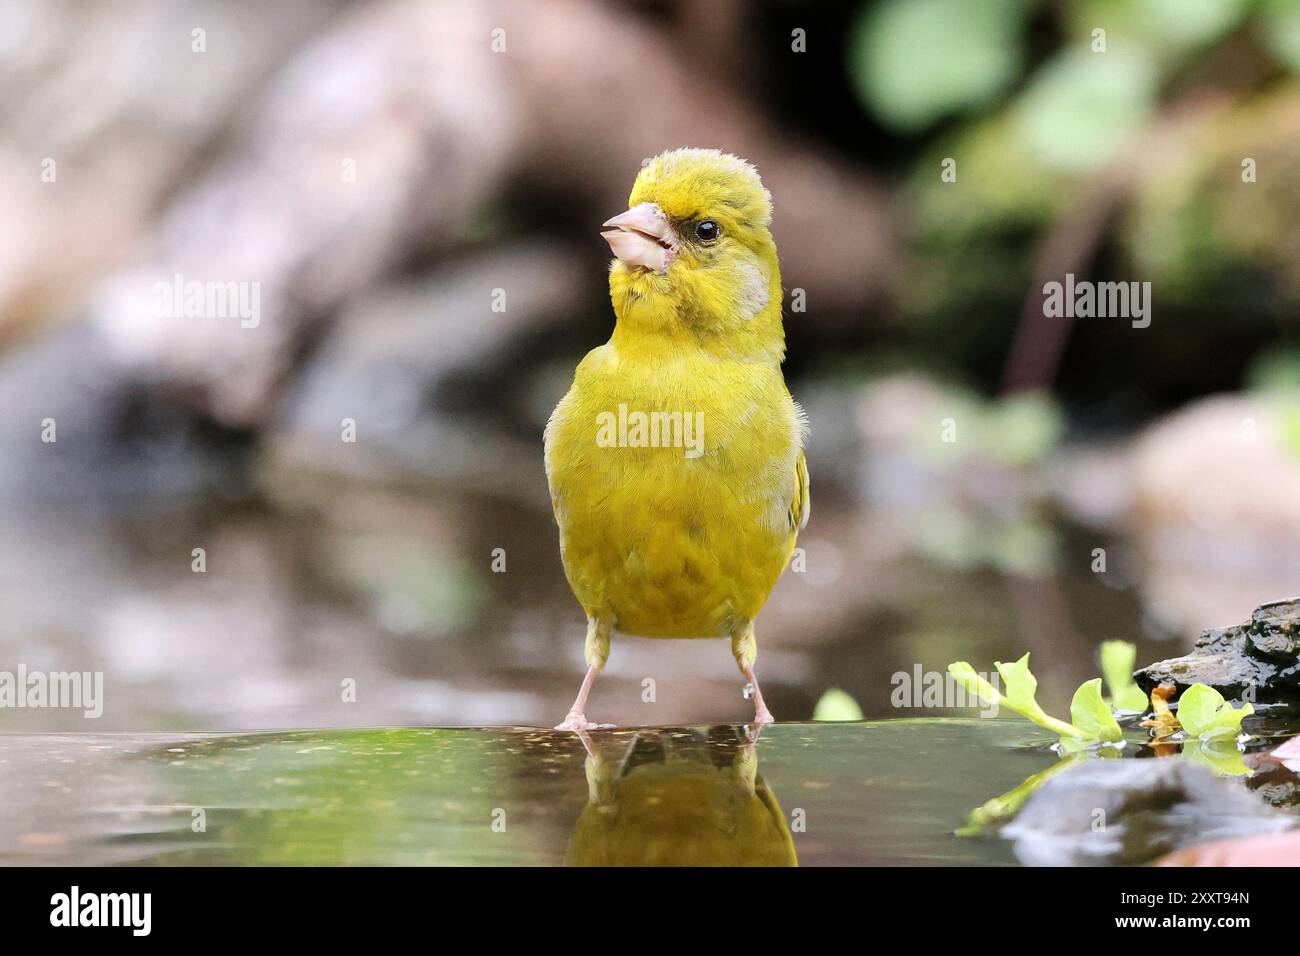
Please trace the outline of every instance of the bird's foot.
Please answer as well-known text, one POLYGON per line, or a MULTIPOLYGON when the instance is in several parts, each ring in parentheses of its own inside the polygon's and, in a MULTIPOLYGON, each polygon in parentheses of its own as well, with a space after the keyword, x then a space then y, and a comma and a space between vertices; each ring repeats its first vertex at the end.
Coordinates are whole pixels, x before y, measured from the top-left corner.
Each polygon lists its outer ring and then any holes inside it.
POLYGON ((558 730, 577 731, 587 731, 600 729, 601 725, 587 720, 584 714, 577 712, 570 712, 562 723, 556 725, 554 729, 558 730))
POLYGON ((775 723, 775 718, 765 707, 756 711, 753 723, 761 726, 775 723))

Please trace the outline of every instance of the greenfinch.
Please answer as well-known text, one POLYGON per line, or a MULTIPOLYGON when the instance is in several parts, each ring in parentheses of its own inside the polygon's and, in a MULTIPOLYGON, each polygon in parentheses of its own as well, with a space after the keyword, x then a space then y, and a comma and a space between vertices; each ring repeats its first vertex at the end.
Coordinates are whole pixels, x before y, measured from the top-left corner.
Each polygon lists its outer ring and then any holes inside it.
POLYGON ((785 355, 779 258, 770 231, 772 201, 752 164, 717 150, 677 149, 646 161, 635 181, 626 211, 605 222, 603 235, 615 256, 608 279, 616 320, 610 341, 586 354, 545 429, 545 463, 566 578, 587 616, 586 674, 571 710, 557 729, 584 730, 598 726, 586 718, 588 696, 615 634, 660 638, 727 637, 754 704, 756 724, 773 722, 754 674, 756 617, 789 559, 810 512, 809 479, 804 453, 807 421, 787 390, 780 367, 785 355))

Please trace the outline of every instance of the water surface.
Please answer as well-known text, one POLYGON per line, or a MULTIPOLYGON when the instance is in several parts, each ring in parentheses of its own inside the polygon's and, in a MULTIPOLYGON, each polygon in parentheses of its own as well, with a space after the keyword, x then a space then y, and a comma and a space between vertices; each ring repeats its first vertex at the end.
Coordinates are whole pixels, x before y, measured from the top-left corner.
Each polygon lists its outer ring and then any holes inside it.
POLYGON ((1033 727, 1018 720, 926 719, 837 724, 788 724, 767 727, 753 744, 744 725, 601 731, 586 736, 533 729, 419 729, 310 731, 243 735, 0 735, 0 861, 4 863, 148 864, 594 864, 598 863, 1013 864, 1010 847, 994 837, 955 837, 973 808, 1057 762, 1033 727))

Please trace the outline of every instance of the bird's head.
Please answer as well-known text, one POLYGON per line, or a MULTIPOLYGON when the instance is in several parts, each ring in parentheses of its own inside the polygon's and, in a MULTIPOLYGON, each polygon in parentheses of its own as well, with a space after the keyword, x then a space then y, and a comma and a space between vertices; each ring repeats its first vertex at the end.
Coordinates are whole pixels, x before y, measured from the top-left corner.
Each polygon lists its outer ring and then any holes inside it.
POLYGON ((720 342, 732 350, 760 347, 783 352, 780 318, 781 286, 776 249, 769 230, 772 211, 771 198, 752 165, 733 155, 706 149, 677 149, 647 160, 633 186, 627 211, 605 222, 603 234, 616 258, 611 267, 610 288, 620 324, 688 333, 717 346, 720 342))

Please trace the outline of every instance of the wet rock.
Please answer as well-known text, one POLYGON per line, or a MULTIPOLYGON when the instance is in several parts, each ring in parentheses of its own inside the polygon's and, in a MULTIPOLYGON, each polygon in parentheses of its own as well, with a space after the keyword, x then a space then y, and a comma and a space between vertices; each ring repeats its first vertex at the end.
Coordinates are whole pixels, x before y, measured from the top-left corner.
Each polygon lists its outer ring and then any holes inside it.
POLYGON ((1278 764, 1261 763, 1258 768, 1246 782, 1247 788, 1269 804, 1278 808, 1300 811, 1300 777, 1294 772, 1278 764))
POLYGON ((1048 780, 1028 801, 1012 823, 1003 828, 1002 835, 1015 841, 1015 854, 1026 865, 1139 865, 1176 850, 1213 841, 1280 832, 1300 824, 1300 820, 1270 807, 1237 784, 1220 778, 1196 765, 1180 759, 1106 760, 1089 760, 1048 780))
POLYGON ((1243 699, 1264 703, 1300 701, 1300 599, 1288 599, 1259 606, 1244 624, 1204 631, 1188 655, 1157 662, 1139 670, 1133 676, 1146 693, 1162 682, 1174 683, 1179 694, 1193 683, 1205 683, 1230 699, 1243 699))

